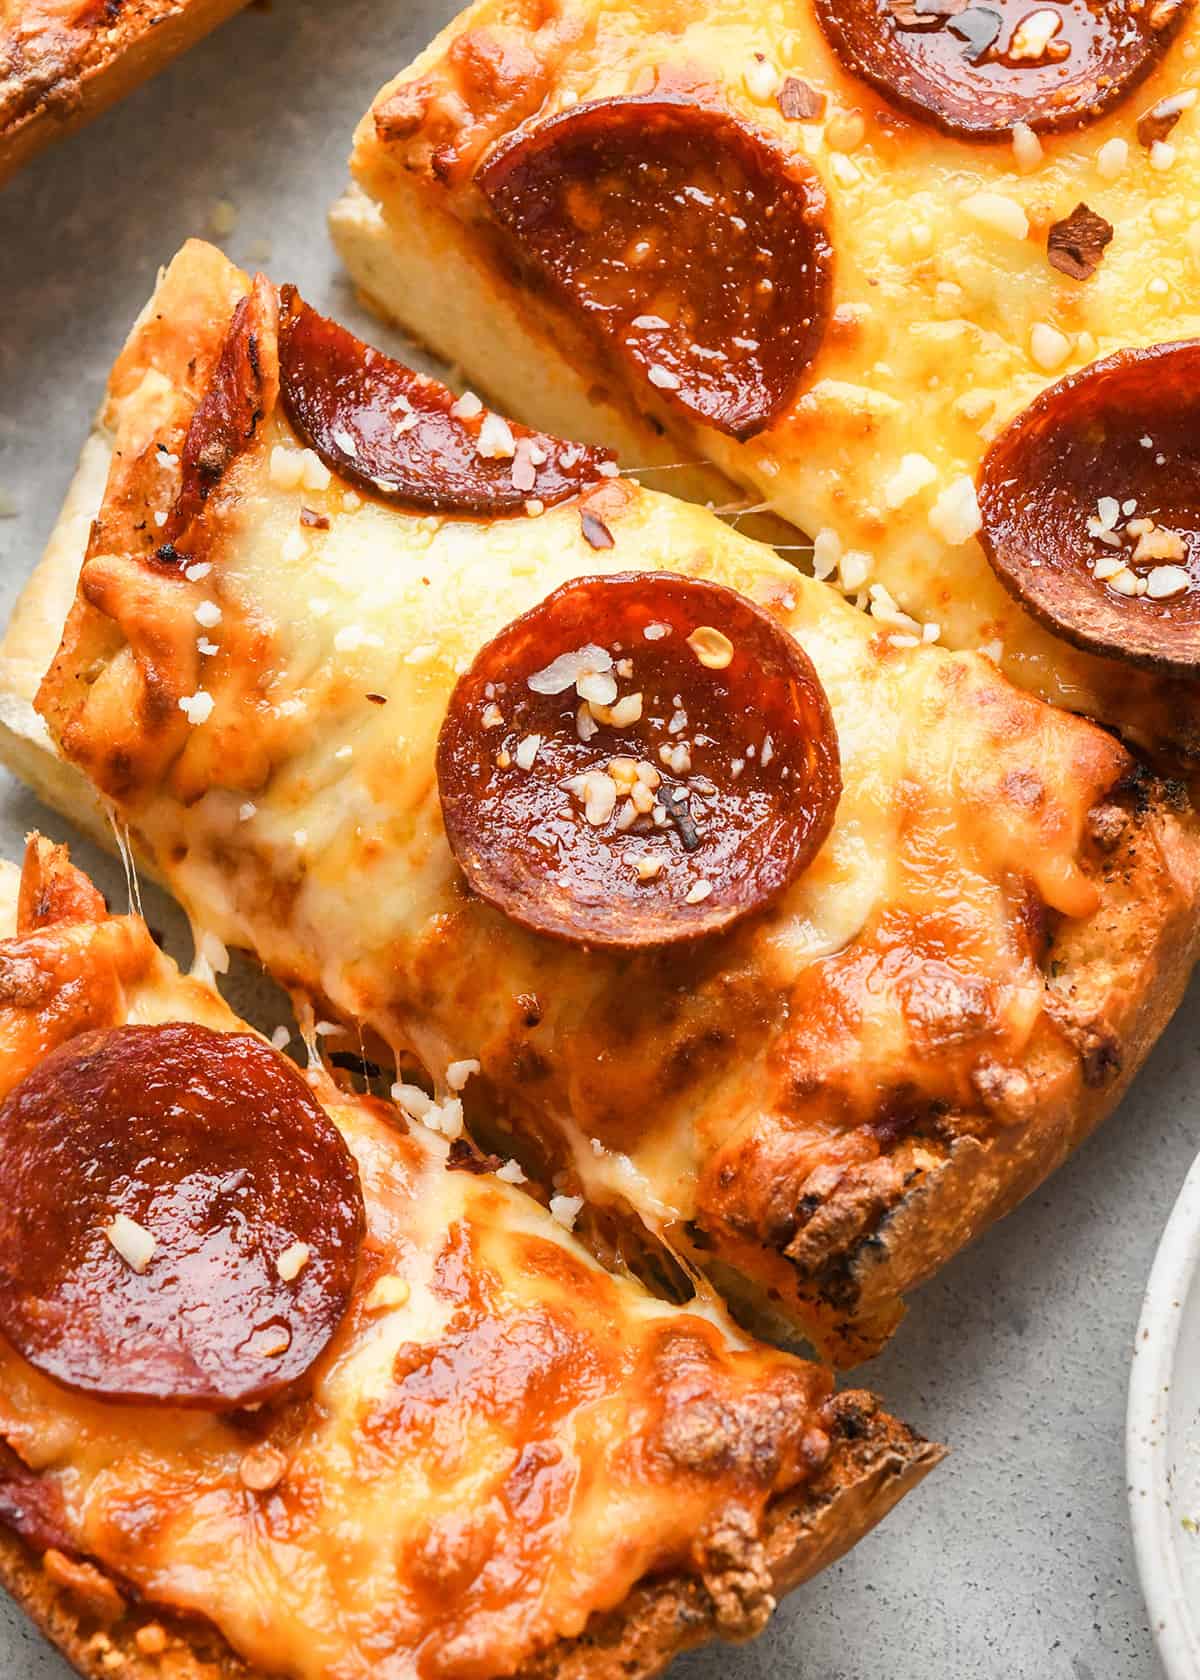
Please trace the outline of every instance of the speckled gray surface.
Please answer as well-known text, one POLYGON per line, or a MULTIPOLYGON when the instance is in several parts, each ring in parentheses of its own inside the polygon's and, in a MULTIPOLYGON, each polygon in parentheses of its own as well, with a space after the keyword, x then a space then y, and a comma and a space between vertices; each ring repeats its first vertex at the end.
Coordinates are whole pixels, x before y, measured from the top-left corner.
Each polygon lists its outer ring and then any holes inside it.
MULTIPOLYGON (((1136 1580, 1126 1518, 1122 1431, 1129 1353, 1143 1288, 1160 1229, 1200 1139, 1200 988, 1195 988, 1128 1101, 1100 1135, 1040 1193, 918 1296, 894 1347, 864 1374, 900 1414, 952 1445, 953 1457, 847 1560, 792 1597, 756 1647, 700 1654, 677 1665, 678 1680, 1154 1680, 1158 1673, 1136 1580)), ((108 366, 160 263, 226 199, 239 215, 223 244, 234 258, 297 282, 316 305, 361 320, 324 235, 323 211, 342 182, 350 132, 371 94, 453 10, 447 0, 281 0, 247 12, 91 129, 36 161, 0 198, 0 488, 16 502, 16 516, 0 520, 0 609, 7 610, 48 534, 108 366)), ((65 1680, 65 1666, 0 1598, 0 1675, 6 1680, 65 1680)), ((40 820, 56 836, 66 831, 14 783, 0 782, 0 850, 14 856, 25 828, 40 820)), ((251 972, 235 975, 234 999, 260 1018, 277 1019, 251 972)), ((153 893, 147 911, 184 948, 180 919, 153 893)), ((116 900, 124 891, 112 862, 79 849, 116 900)))

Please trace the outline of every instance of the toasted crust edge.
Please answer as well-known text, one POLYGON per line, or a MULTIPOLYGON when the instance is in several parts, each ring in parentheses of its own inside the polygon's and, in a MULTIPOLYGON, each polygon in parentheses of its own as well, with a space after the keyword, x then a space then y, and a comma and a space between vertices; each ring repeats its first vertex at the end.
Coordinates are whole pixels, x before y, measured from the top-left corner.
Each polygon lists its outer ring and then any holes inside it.
MULTIPOLYGON (((777 1593, 788 1591, 837 1559, 874 1526, 943 1458, 946 1449, 922 1439, 861 1394, 847 1391, 834 1402, 841 1429, 829 1466, 816 1483, 777 1500, 766 1514, 765 1550, 777 1593)), ((247 1666, 218 1634, 196 1623, 149 1610, 131 1610, 117 1622, 106 1622, 48 1577, 32 1550, 14 1534, 0 1528, 0 1582, 41 1631, 86 1680, 110 1680, 115 1670, 125 1680, 164 1680, 159 1656, 143 1654, 136 1642, 137 1631, 148 1622, 160 1623, 170 1638, 171 1680, 268 1680, 263 1671, 247 1666)), ((649 1680, 679 1653, 718 1637, 712 1603, 699 1579, 674 1576, 638 1586, 616 1610, 595 1614, 582 1635, 555 1643, 521 1670, 515 1680, 649 1680)))
POLYGON ((0 187, 41 148, 76 130, 138 86, 246 4, 248 0, 167 0, 167 4, 152 4, 126 10, 106 32, 102 48, 76 74, 68 73, 32 105, 0 130, 0 187), (63 105, 61 89, 77 85, 78 97, 63 105))
POLYGON ((903 1297, 1039 1186, 1117 1107, 1181 1000, 1200 953, 1200 819, 1182 800, 1175 810, 1163 783, 1150 783, 1129 815, 1127 835, 1105 864, 1105 895, 1100 912, 1079 924, 1068 924, 1056 951, 1063 964, 1060 1023, 1088 1067, 1089 1054, 1112 1067, 1112 1075, 1094 1086, 1085 1079, 1081 1099, 1038 1089, 1035 1074, 1031 1106, 1042 1114, 1019 1127, 999 1128, 983 1142, 962 1136, 940 1169, 901 1201, 876 1232, 861 1243, 850 1269, 864 1316, 903 1297))

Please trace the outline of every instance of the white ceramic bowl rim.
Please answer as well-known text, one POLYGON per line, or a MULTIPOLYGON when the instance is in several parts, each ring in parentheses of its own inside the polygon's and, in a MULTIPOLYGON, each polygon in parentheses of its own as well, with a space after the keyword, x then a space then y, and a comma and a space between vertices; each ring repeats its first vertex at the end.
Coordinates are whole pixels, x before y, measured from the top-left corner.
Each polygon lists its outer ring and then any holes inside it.
MULTIPOLYGON (((1188 1538, 1172 1498, 1172 1447, 1170 1421, 1176 1356, 1184 1310, 1200 1264, 1200 1156, 1189 1171, 1162 1236, 1145 1293, 1131 1369, 1126 1432, 1127 1479, 1136 1559, 1156 1645, 1170 1680, 1200 1680, 1200 1630, 1189 1602, 1180 1566, 1179 1544, 1188 1538)), ((1200 1410, 1200 1369, 1196 1370, 1192 1398, 1200 1410)))

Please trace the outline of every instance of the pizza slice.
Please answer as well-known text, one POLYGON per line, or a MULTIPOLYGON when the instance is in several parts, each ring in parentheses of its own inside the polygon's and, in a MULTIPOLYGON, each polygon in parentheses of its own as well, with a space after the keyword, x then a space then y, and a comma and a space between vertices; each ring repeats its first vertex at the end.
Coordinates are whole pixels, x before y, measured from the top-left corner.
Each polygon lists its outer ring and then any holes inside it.
POLYGON ((0 1578, 86 1676, 323 1680, 376 1673, 492 1677, 651 1675, 679 1649, 760 1630, 778 1592, 822 1567, 873 1525, 941 1456, 858 1391, 833 1396, 828 1373, 735 1333, 709 1299, 674 1308, 600 1269, 557 1218, 519 1186, 520 1173, 337 1083, 311 1043, 306 1075, 236 1018, 207 984, 180 975, 137 916, 114 916, 61 849, 33 836, 23 869, 0 874, 0 1161, 0 1578))
POLYGON ((706 512, 621 479, 605 453, 528 431, 389 360, 260 275, 251 281, 209 247, 192 243, 175 259, 117 362, 84 477, 112 461, 90 530, 77 502, 23 600, 2 653, 9 760, 73 813, 88 809, 80 771, 189 912, 213 967, 240 945, 327 1018, 363 1026, 372 1056, 415 1057, 429 1079, 398 1099, 438 1125, 463 1102, 469 1130, 575 1204, 590 1241, 667 1284, 696 1268, 847 1363, 876 1349, 900 1317, 903 1295, 1046 1176, 1114 1103, 1177 1001, 1196 951, 1200 844, 1183 790, 1147 774, 1108 734, 1013 689, 986 658, 949 652, 868 616, 706 512), (28 706, 34 677, 57 755, 28 706))
POLYGON ((237 10, 246 0, 0 0, 0 184, 47 143, 75 130, 151 76, 237 10))
MULTIPOLYGON (((797 4, 477 0, 379 94, 355 134, 351 190, 332 212, 333 237, 363 294, 519 418, 614 446, 633 469, 706 461, 814 539, 807 565, 877 617, 993 658, 1019 687, 1103 721, 1192 776, 1200 759, 1200 162, 1200 14, 1188 0, 1132 5, 910 4, 903 0, 803 0, 797 4)), ((694 495, 686 474, 645 481, 694 495)))

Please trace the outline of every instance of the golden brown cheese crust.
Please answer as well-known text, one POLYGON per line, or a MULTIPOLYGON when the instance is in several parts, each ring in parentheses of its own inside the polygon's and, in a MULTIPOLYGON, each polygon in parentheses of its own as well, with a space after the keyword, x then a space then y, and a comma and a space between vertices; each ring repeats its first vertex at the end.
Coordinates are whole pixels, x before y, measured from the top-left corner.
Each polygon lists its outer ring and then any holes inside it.
MULTIPOLYGON (((765 1516, 764 1555, 779 1594, 835 1561, 868 1528, 876 1522, 939 1461, 943 1450, 912 1434, 859 1392, 839 1396, 835 1452, 828 1473, 805 1496, 778 1499, 765 1516)), ((24 1541, 0 1528, 0 1582, 86 1680, 109 1680, 116 1668, 126 1680, 268 1680, 245 1665, 217 1634, 190 1621, 144 1607, 124 1608, 115 1617, 106 1593, 81 1595, 54 1578, 24 1541)), ((594 1615, 582 1635, 559 1643, 520 1669, 516 1680, 648 1680, 678 1655, 708 1641, 717 1630, 709 1595, 693 1581, 676 1577, 637 1588, 618 1609, 594 1615)))
MULTIPOLYGON (((419 1659, 422 1673, 584 1675, 653 1673, 675 1651, 717 1634, 743 1638, 762 1627, 778 1592, 833 1559, 939 1457, 860 1393, 831 1398, 825 1372, 731 1338, 713 1321, 664 1307, 599 1270, 539 1207, 490 1177, 450 1170, 427 1134, 404 1134, 371 1099, 353 1099, 319 1072, 311 1082, 359 1156, 370 1226, 354 1304, 311 1389, 251 1413, 218 1416, 94 1402, 59 1388, 0 1346, 0 1509, 19 1535, 0 1543, 0 1576, 83 1672, 202 1680, 263 1673, 352 1677, 382 1657, 419 1659)), ((33 838, 19 895, 16 937, 0 941, 0 1093, 79 1029, 179 1018, 230 1031, 239 1025, 212 991, 177 974, 136 918, 113 918, 58 848, 33 838)))
POLYGON ((76 129, 164 66, 243 5, 246 0, 4 0, 0 7, 0 184, 43 145, 76 129))
MULTIPOLYGON (((1138 141, 1138 118, 1162 99, 1196 95, 1200 10, 1191 11, 1148 82, 1079 132, 1041 136, 1033 164, 1023 164, 1007 141, 964 143, 902 112, 843 66, 818 25, 813 7, 712 0, 699 7, 663 0, 615 8, 595 0, 477 0, 381 92, 355 134, 352 193, 333 210, 333 235, 364 294, 516 415, 614 443, 631 463, 708 461, 813 537, 824 532, 824 562, 851 599, 872 607, 869 585, 882 585, 902 608, 955 648, 989 648, 1019 686, 1118 727, 1126 737, 1193 774, 1200 755, 1200 702, 1195 684, 1128 669, 1051 636, 998 582, 968 526, 954 532, 937 507, 974 480, 988 442, 1052 380, 1120 347, 1196 336, 1200 322, 1194 303, 1200 248, 1194 228, 1200 185, 1193 134, 1198 113, 1187 106, 1165 152, 1138 141), (815 169, 828 196, 835 267, 833 310, 824 342, 785 413, 747 443, 693 423, 644 380, 634 382, 513 246, 479 190, 478 171, 510 141, 576 105, 673 88, 732 113, 815 169), (1048 262, 1048 230, 1084 200, 1119 232, 1086 284, 1048 262), (801 121, 784 114, 779 90, 798 77, 818 108, 801 121)), ((687 475, 648 481, 690 496, 687 475)))
MULTIPOLYGON (((203 576, 191 582, 139 557, 137 523, 122 552, 108 552, 116 509, 167 506, 173 490, 141 400, 138 333, 124 356, 111 487, 64 639, 39 701, 64 752, 119 804, 145 848, 199 921, 227 942, 249 944, 284 981, 439 1073, 455 1060, 477 1057, 487 1116, 515 1129, 544 1169, 563 1172, 596 1203, 638 1215, 691 1260, 735 1270, 756 1298, 789 1314, 841 1361, 870 1353, 896 1324, 903 1294, 1041 1180, 1110 1108, 1175 1005, 1196 952, 1196 821, 1177 792, 1142 776, 1110 736, 1015 691, 987 661, 893 639, 823 588, 699 512, 617 481, 592 496, 615 540, 602 555, 584 544, 570 503, 535 520, 468 525, 388 511, 334 481, 321 492, 277 492, 269 461, 296 441, 274 414, 207 504, 203 576), (489 635, 567 576, 629 565, 629 559, 727 582, 776 615, 808 651, 826 687, 841 742, 844 790, 835 829, 814 864, 772 913, 696 952, 628 958, 576 951, 522 932, 462 892, 438 819, 432 745, 455 673, 489 635), (195 612, 205 599, 220 606, 219 655, 198 657, 195 612), (302 503, 318 503, 330 525, 288 552, 302 503), (195 728, 178 711, 203 682, 213 715, 195 728)), ((154 396, 217 346, 180 338, 172 373, 164 326, 193 289, 227 298, 230 271, 193 247, 170 270, 158 297, 145 377, 154 396)), ((165 452, 176 456, 185 409, 166 397, 165 452)))

